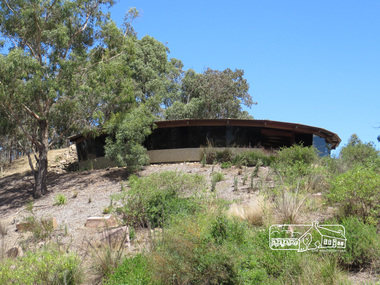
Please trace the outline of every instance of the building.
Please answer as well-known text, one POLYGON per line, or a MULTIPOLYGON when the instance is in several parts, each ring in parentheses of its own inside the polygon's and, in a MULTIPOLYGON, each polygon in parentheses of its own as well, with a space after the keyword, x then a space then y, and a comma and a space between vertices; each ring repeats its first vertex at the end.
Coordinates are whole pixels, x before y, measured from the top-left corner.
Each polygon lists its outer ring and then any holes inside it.
MULTIPOLYGON (((329 155, 331 150, 336 148, 339 144, 341 140, 338 135, 327 130, 321 128, 298 124, 266 120, 211 119, 205 120, 195 120, 159 121, 155 123, 157 127, 150 136, 146 139, 145 143, 151 163, 175 162, 200 161, 202 154, 201 148, 210 144, 214 147, 219 148, 233 148, 239 151, 244 149, 257 147, 269 149, 276 149, 302 143, 305 146, 314 146, 319 152, 320 156, 329 155)), ((77 135, 70 138, 70 142, 76 143, 80 168, 90 167, 97 168, 105 167, 107 165, 112 165, 104 156, 105 135, 94 138, 77 135)))

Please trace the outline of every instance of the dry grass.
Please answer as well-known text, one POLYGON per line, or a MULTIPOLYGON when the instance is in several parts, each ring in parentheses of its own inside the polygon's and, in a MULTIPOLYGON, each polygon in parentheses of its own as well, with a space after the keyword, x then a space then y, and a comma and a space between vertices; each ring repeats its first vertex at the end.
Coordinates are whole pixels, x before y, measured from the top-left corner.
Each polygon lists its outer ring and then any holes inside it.
POLYGON ((305 200, 307 196, 299 194, 299 187, 293 192, 283 187, 281 194, 276 197, 275 202, 275 213, 277 222, 282 224, 289 223, 293 224, 298 222, 301 210, 304 205, 305 200))
POLYGON ((267 223, 270 219, 272 206, 270 202, 266 200, 263 196, 257 196, 255 199, 249 202, 241 203, 233 203, 227 212, 227 215, 231 217, 235 217, 241 220, 244 220, 248 222, 253 225, 262 225, 267 223))

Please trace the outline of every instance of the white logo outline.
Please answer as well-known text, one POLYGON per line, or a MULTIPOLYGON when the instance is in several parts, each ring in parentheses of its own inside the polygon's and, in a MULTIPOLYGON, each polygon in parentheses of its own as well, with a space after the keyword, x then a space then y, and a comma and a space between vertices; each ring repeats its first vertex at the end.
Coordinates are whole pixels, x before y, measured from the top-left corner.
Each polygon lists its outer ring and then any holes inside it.
POLYGON ((347 241, 345 234, 345 227, 341 225, 321 225, 317 222, 314 222, 310 225, 284 224, 272 225, 269 230, 269 247, 273 250, 295 250, 298 252, 302 252, 315 250, 322 251, 344 251, 346 247, 347 241))

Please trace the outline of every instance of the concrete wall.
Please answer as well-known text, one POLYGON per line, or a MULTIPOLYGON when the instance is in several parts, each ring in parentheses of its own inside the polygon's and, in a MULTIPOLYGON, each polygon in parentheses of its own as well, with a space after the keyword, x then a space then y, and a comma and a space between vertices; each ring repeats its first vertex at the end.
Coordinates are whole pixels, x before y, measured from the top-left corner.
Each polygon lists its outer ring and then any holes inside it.
MULTIPOLYGON (((165 163, 186 162, 201 161, 202 158, 205 151, 207 152, 208 148, 181 148, 177 149, 172 149, 154 150, 146 151, 150 159, 150 163, 165 163)), ((104 157, 99 157, 97 158, 79 162, 79 169, 83 170, 86 169, 101 169, 103 168, 117 166, 117 165, 108 159, 104 157)), ((229 148, 232 153, 237 153, 249 150, 249 148, 229 148)), ((212 148, 211 151, 222 151, 227 148, 212 148)))

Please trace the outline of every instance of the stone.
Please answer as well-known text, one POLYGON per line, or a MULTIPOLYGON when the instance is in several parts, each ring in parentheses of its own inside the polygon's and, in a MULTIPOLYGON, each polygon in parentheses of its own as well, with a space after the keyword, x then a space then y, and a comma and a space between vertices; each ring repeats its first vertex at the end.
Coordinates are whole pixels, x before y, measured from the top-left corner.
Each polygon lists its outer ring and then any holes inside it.
POLYGON ((87 218, 85 225, 86 227, 93 228, 98 228, 98 227, 102 228, 106 227, 109 228, 113 228, 118 226, 118 224, 117 220, 114 216, 110 215, 102 217, 91 217, 87 218))
POLYGON ((130 248, 131 244, 130 243, 130 238, 129 227, 127 226, 123 226, 121 227, 109 230, 102 232, 100 241, 104 246, 104 244, 109 245, 117 245, 121 243, 119 242, 127 243, 127 247, 130 248))
POLYGON ((6 255, 9 259, 10 258, 14 259, 18 257, 22 257, 23 256, 23 252, 21 247, 17 246, 15 247, 13 247, 6 251, 6 255))

